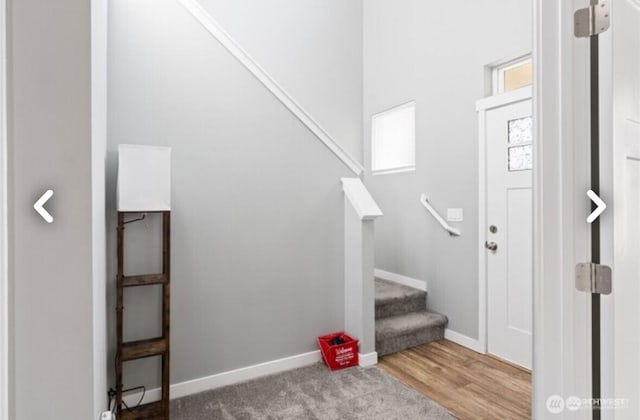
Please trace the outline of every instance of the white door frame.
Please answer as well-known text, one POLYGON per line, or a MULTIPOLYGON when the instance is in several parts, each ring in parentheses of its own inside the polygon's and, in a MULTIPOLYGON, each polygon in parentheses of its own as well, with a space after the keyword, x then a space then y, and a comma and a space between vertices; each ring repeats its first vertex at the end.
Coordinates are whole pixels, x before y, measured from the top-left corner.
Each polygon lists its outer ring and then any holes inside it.
POLYGON ((7 133, 6 88, 6 0, 0 0, 0 420, 9 420, 9 306, 8 262, 7 199, 7 133))
POLYGON ((478 114, 478 134, 479 138, 478 147, 478 186, 479 190, 478 223, 478 260, 479 264, 478 279, 478 332, 479 352, 488 353, 488 330, 487 253, 484 245, 487 229, 487 204, 486 195, 487 191, 486 155, 487 144, 486 133, 486 120, 487 112, 493 109, 525 101, 531 99, 533 94, 533 87, 525 87, 513 91, 481 99, 476 102, 476 110, 478 114))
MULTIPOLYGON (((533 382, 533 414, 535 419, 544 419, 550 416, 545 403, 550 396, 589 398, 591 381, 590 338, 590 295, 575 290, 574 283, 574 271, 576 262, 589 261, 589 229, 585 220, 591 209, 585 194, 589 185, 590 173, 589 168, 588 43, 573 36, 573 11, 587 5, 587 0, 558 1, 535 0, 534 11, 534 144, 537 152, 534 156, 534 321, 533 382)), ((590 410, 566 411, 554 418, 591 419, 590 410)))

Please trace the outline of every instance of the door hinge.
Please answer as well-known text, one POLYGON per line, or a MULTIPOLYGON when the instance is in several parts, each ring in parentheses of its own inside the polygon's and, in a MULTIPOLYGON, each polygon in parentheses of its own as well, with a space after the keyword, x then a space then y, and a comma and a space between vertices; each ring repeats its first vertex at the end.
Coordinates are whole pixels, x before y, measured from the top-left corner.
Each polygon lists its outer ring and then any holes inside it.
POLYGON ((605 32, 610 26, 610 6, 606 3, 601 3, 577 10, 574 14, 574 32, 575 36, 581 38, 594 36, 605 32))
POLYGON ((612 289, 612 271, 610 267, 604 265, 592 263, 578 263, 576 267, 575 278, 575 284, 577 290, 589 293, 602 294, 606 295, 611 293, 612 289))

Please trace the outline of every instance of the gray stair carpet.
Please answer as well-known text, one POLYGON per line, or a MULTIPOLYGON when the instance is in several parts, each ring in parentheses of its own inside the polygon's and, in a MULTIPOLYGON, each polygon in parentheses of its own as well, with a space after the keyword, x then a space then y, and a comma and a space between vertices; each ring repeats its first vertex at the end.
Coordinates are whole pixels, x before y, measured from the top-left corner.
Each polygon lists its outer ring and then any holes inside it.
POLYGON ((447 319, 445 315, 427 311, 427 292, 380 279, 375 279, 376 350, 379 356, 394 353, 412 347, 443 339, 447 319))

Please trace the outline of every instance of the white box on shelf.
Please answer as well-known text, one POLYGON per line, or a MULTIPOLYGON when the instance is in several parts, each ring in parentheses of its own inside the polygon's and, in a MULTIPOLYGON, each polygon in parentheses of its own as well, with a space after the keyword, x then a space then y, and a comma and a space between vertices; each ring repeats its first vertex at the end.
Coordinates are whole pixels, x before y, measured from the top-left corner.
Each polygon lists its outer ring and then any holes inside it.
POLYGON ((118 211, 167 211, 171 209, 170 147, 164 147, 140 145, 120 144, 118 148, 117 204, 118 211))

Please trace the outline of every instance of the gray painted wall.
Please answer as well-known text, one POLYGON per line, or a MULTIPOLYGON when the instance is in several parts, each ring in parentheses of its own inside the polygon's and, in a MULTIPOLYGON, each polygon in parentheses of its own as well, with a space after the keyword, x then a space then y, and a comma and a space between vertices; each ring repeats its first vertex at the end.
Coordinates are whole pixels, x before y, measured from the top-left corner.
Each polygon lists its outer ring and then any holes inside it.
MULTIPOLYGON (((340 177, 351 175, 347 168, 173 0, 111 0, 109 6, 109 127, 107 196, 110 308, 114 309, 115 275, 115 203, 116 147, 120 142, 172 146, 172 383, 176 383, 317 349, 315 337, 344 327, 343 199, 340 177)), ((159 225, 151 218, 128 226, 125 234, 127 246, 125 269, 130 274, 160 270, 159 225)), ((125 292, 126 340, 159 334, 159 291, 142 288, 125 292)), ((157 360, 127 364, 124 386, 140 385, 157 386, 157 360)), ((110 332, 114 330, 112 309, 110 332)))
POLYGON ((294 99, 318 121, 350 155, 362 163, 362 35, 362 0, 274 0, 266 1, 244 0, 199 0, 209 12, 231 35, 294 99))
POLYGON ((485 66, 502 58, 532 51, 532 6, 529 0, 503 0, 430 2, 419 0, 366 0, 364 4, 364 109, 365 167, 370 170, 370 118, 374 114, 410 100, 416 100, 417 171, 413 172, 375 176, 367 175, 365 179, 367 186, 385 214, 376 225, 376 268, 427 281, 429 289, 428 303, 431 308, 448 316, 450 329, 473 338, 478 337, 478 187, 477 182, 478 160, 478 134, 475 102, 486 94, 485 66), (463 231, 460 238, 450 237, 433 219, 419 203, 419 197, 425 191, 434 207, 445 215, 447 207, 463 207, 465 221, 455 225, 463 231))
POLYGON ((57 418, 84 420, 95 418, 94 385, 92 257, 91 78, 91 25, 90 2, 82 0, 60 0, 52 3, 34 0, 8 0, 8 192, 11 337, 11 419, 26 420, 57 418), (56 220, 49 225, 32 209, 33 203, 49 187, 56 192, 47 207, 56 220))
POLYGON ((93 320, 94 330, 93 334, 94 356, 94 403, 97 417, 99 413, 108 407, 107 386, 107 369, 112 366, 107 357, 107 320, 106 241, 105 184, 106 178, 107 120, 107 52, 108 0, 91 0, 92 8, 91 16, 92 34, 91 52, 92 64, 92 157, 92 232, 93 274, 93 320))

